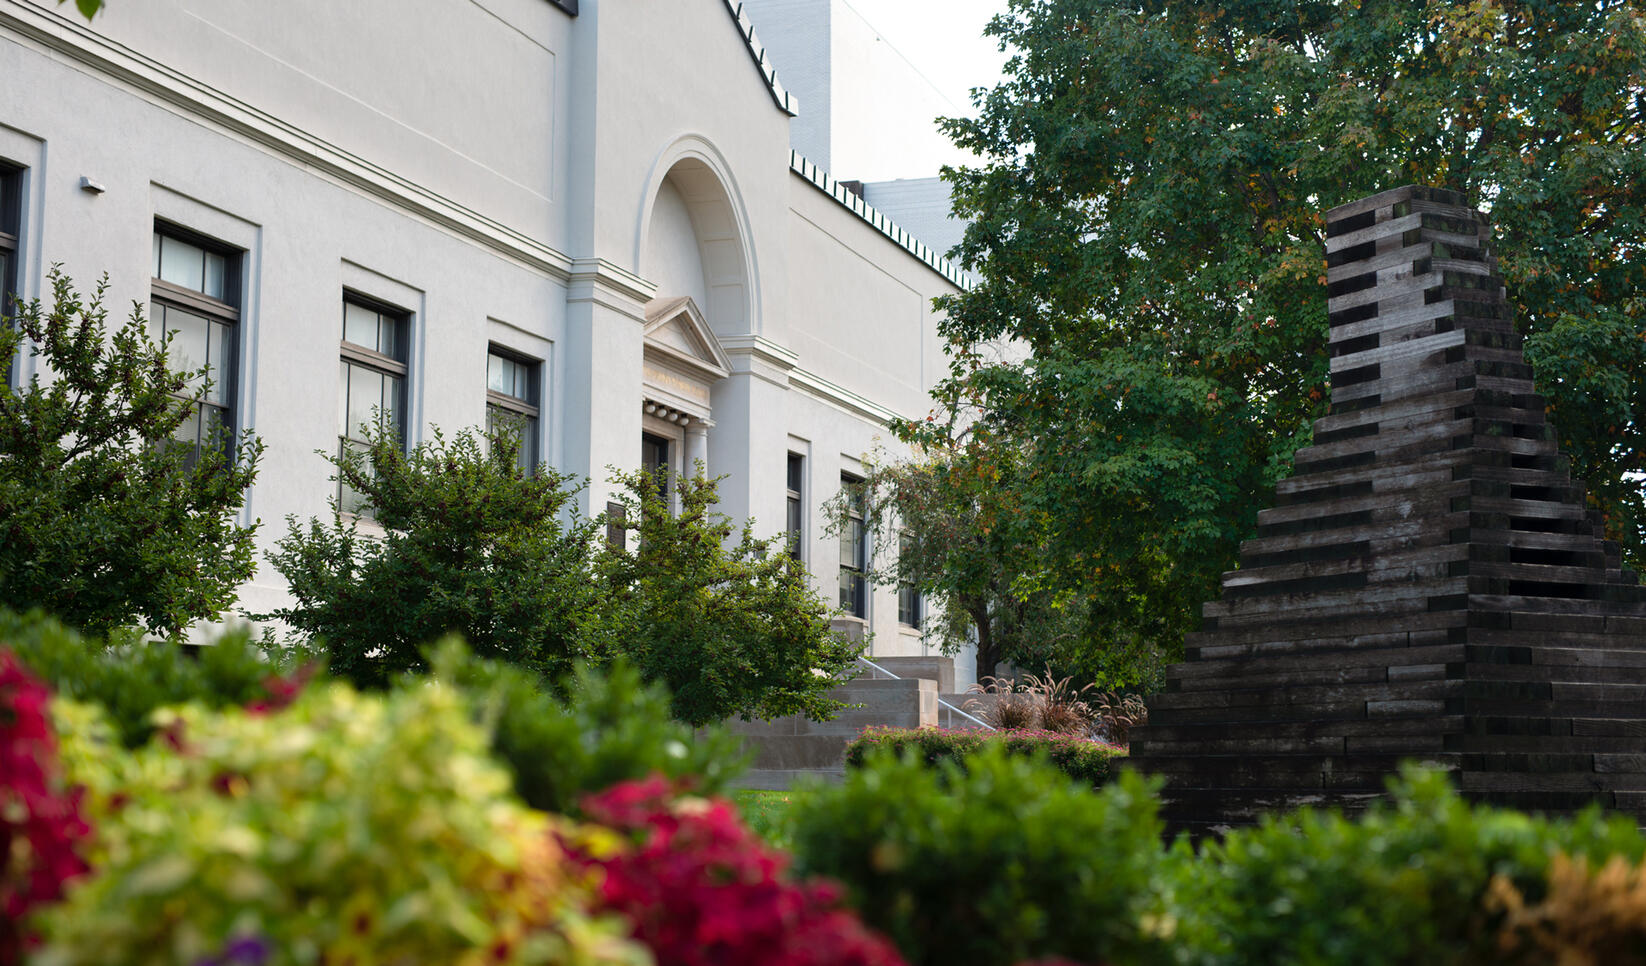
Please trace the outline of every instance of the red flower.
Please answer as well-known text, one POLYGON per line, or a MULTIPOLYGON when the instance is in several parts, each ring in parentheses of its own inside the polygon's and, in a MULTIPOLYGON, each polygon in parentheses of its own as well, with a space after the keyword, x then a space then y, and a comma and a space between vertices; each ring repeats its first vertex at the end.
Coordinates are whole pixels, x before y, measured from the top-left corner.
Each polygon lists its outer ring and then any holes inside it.
POLYGON ((904 962, 888 941, 867 929, 854 914, 842 907, 840 888, 822 881, 795 882, 787 876, 788 856, 767 847, 743 826, 735 810, 725 800, 675 799, 670 785, 660 776, 624 784, 583 800, 584 811, 592 820, 631 835, 634 846, 600 860, 573 851, 582 863, 604 870, 601 897, 605 910, 621 913, 633 923, 635 938, 650 947, 659 966, 904 966, 904 962))
POLYGON ((80 790, 64 791, 57 769, 55 740, 49 720, 50 689, 27 673, 8 651, 0 650, 0 966, 12 966, 20 961, 27 936, 22 932, 22 918, 36 906, 61 899, 65 881, 88 870, 74 849, 77 842, 90 834, 90 828, 80 814, 80 790))
POLYGON ((281 710, 289 706, 301 693, 318 671, 318 664, 310 663, 301 667, 289 675, 271 675, 262 682, 262 686, 267 695, 265 700, 251 702, 245 707, 249 713, 258 714, 281 710))

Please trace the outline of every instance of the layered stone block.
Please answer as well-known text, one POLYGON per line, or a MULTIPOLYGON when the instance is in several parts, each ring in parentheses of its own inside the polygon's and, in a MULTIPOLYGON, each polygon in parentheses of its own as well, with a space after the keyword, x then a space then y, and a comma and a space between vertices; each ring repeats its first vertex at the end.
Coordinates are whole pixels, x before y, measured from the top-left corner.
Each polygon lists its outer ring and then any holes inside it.
POLYGON ((1177 828, 1200 830, 1253 822, 1262 811, 1316 803, 1358 808, 1384 790, 1385 778, 1405 759, 1445 768, 1475 798, 1532 809, 1568 810, 1596 801, 1611 808, 1646 814, 1646 593, 1625 569, 1559 450, 1523 354, 1489 239, 1489 221, 1454 192, 1409 186, 1334 209, 1326 215, 1332 405, 1259 520, 1258 536, 1242 544, 1240 569, 1224 574, 1221 600, 1205 605, 1203 628, 1187 641, 1186 661, 1169 669, 1167 690, 1150 701, 1151 723, 1133 732, 1132 755, 1138 766, 1166 777, 1167 820, 1177 828))

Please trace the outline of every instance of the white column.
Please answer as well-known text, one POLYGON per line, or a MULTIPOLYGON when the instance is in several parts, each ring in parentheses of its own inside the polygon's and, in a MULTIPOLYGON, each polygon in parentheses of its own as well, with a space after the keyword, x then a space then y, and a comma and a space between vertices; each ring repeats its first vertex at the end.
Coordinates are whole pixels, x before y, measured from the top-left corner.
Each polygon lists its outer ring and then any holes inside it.
POLYGON ((708 475, 708 430, 714 426, 713 421, 701 418, 693 418, 686 427, 684 472, 689 475, 696 472, 696 463, 702 460, 705 475, 708 475))

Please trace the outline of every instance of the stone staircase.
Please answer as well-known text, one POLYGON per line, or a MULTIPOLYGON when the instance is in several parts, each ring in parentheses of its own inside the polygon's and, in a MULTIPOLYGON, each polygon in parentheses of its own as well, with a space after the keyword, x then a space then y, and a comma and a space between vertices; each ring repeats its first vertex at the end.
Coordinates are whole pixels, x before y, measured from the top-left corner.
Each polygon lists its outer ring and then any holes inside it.
POLYGON ((767 721, 727 721, 728 730, 740 736, 753 756, 750 770, 737 782, 743 788, 784 790, 804 775, 837 782, 844 774, 844 747, 864 729, 872 726, 914 728, 929 726, 976 727, 959 713, 940 704, 940 698, 957 709, 971 696, 955 694, 955 671, 952 657, 876 657, 871 660, 879 667, 863 666, 861 675, 832 689, 828 696, 852 706, 829 722, 815 722, 797 714, 767 721))

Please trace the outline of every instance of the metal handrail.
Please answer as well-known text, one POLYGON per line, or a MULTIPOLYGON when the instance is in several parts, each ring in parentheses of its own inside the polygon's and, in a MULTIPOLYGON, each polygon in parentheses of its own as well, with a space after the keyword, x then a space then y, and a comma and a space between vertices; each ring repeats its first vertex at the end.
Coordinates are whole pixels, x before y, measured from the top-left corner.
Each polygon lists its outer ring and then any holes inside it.
MULTIPOLYGON (((940 705, 990 731, 996 731, 995 727, 944 700, 940 695, 937 700, 940 705)), ((903 680, 902 677, 882 667, 865 657, 859 655, 856 659, 877 671, 895 680, 903 680)))

